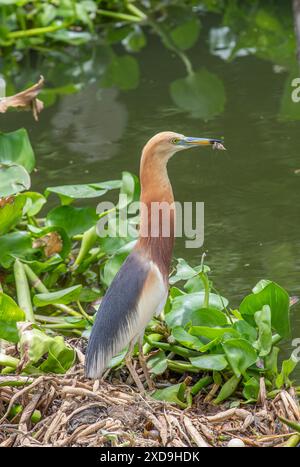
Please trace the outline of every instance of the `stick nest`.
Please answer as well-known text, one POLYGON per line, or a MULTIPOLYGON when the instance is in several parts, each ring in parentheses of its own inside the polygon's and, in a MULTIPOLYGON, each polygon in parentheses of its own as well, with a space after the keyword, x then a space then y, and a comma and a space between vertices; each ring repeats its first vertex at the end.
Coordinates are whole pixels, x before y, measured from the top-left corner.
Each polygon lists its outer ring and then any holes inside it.
POLYGON ((257 405, 248 405, 232 407, 232 401, 217 407, 208 400, 213 387, 208 388, 196 397, 192 408, 182 410, 171 404, 154 400, 150 397, 137 393, 134 387, 116 380, 113 375, 110 381, 89 381, 84 378, 82 364, 78 364, 64 376, 51 375, 35 377, 15 376, 0 376, 0 446, 143 446, 147 447, 164 446, 184 447, 195 446, 203 447, 224 446, 233 438, 241 439, 246 446, 280 446, 288 442, 299 443, 300 435, 294 433, 279 421, 278 415, 300 422, 300 407, 293 389, 283 390, 272 400, 266 400, 263 396, 257 405), (13 418, 9 417, 10 410, 16 404, 22 404, 23 412, 13 418), (34 425, 30 418, 35 410, 41 411, 41 420, 34 425), (9 384, 18 381, 18 388, 9 384))

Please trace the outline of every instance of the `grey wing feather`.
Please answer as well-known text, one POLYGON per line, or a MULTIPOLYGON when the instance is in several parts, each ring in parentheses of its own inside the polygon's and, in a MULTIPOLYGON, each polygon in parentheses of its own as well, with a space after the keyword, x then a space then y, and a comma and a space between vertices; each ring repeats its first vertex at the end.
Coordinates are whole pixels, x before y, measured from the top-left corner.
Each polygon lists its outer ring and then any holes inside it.
POLYGON ((124 349, 129 342, 134 336, 134 320, 135 320, 138 302, 140 296, 149 271, 149 265, 142 260, 136 252, 132 252, 127 258, 111 284, 100 305, 92 330, 87 349, 85 361, 85 373, 87 377, 92 378, 100 377, 102 373, 109 363, 112 357, 124 349))

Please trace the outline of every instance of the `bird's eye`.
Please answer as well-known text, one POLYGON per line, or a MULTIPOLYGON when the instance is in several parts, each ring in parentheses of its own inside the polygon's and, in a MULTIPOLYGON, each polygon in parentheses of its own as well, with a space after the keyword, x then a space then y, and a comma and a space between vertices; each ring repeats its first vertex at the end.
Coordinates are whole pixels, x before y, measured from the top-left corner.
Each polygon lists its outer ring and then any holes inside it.
POLYGON ((175 139, 171 139, 171 143, 174 144, 176 144, 180 141, 179 138, 173 138, 175 139))

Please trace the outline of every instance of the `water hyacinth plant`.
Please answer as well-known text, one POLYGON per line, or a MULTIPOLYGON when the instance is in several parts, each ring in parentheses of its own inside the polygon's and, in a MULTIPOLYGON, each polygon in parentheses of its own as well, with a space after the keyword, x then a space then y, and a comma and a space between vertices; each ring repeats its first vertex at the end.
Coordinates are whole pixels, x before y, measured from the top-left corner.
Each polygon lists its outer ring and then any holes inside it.
MULTIPOLYGON (((43 194, 31 191, 30 173, 35 167, 35 156, 25 129, 0 135, 0 145, 6 149, 1 152, 0 185, 0 337, 2 344, 0 367, 2 374, 40 375, 47 373, 64 373, 76 362, 76 352, 69 342, 70 338, 88 338, 99 301, 134 244, 138 225, 138 217, 132 217, 128 237, 111 236, 116 220, 122 222, 120 214, 125 207, 121 197, 115 209, 107 216, 106 237, 98 237, 96 229, 97 221, 108 213, 97 214, 91 203, 113 190, 127 195, 128 202, 133 204, 139 197, 139 182, 136 176, 124 171, 120 180, 102 181, 96 180, 89 184, 48 187, 43 194), (57 199, 57 206, 47 209, 48 197, 57 199), (82 200, 86 200, 87 206, 82 207, 82 200)), ((203 260, 199 266, 191 266, 183 259, 179 259, 170 278, 169 298, 163 314, 150 322, 146 330, 144 348, 148 366, 154 381, 166 380, 176 382, 154 392, 153 398, 175 403, 184 409, 192 404, 193 398, 202 390, 208 391, 208 399, 217 404, 231 397, 243 398, 246 402, 258 400, 263 386, 271 397, 282 387, 291 385, 290 377, 297 363, 294 355, 282 362, 280 368, 277 361, 280 351, 279 342, 290 335, 290 323, 289 319, 290 297, 284 289, 270 280, 260 280, 241 302, 238 308, 232 308, 227 299, 216 290, 210 278, 210 270, 203 260)), ((125 350, 110 363, 116 375, 123 366, 125 350)))

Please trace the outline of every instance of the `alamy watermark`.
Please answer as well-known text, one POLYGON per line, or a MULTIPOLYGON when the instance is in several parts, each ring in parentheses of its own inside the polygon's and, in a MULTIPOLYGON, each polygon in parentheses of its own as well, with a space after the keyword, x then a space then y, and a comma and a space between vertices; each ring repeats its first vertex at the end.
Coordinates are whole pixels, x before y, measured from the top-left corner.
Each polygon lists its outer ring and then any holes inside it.
POLYGON ((135 202, 129 203, 126 195, 121 194, 117 206, 110 202, 101 202, 97 207, 97 212, 100 218, 97 224, 97 234, 101 237, 121 237, 125 238, 129 236, 135 238, 139 237, 146 238, 150 237, 155 238, 169 238, 173 236, 186 239, 185 244, 186 248, 200 248, 204 242, 204 202, 175 202, 171 204, 167 202, 152 202, 147 204, 142 202, 135 202))
POLYGON ((299 77, 292 79, 291 86, 294 88, 291 94, 291 98, 294 103, 299 103, 300 101, 300 77, 299 77))

